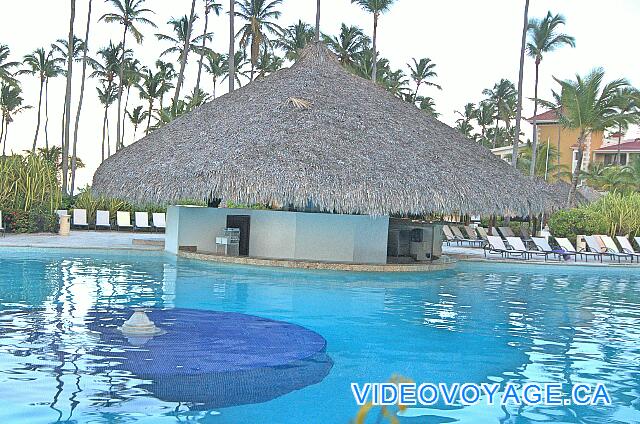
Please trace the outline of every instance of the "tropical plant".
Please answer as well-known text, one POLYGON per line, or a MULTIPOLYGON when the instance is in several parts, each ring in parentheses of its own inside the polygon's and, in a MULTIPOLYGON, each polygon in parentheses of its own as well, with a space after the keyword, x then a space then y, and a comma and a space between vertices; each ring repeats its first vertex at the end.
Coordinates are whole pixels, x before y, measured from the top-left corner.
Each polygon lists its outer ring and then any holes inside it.
POLYGON ((576 81, 554 79, 561 85, 560 101, 562 106, 559 111, 559 122, 564 127, 578 131, 576 162, 576 166, 573 173, 567 202, 568 206, 572 204, 582 168, 585 144, 588 136, 595 132, 603 131, 618 125, 622 122, 634 120, 638 114, 622 112, 617 106, 617 96, 618 90, 629 87, 629 83, 624 79, 617 79, 603 85, 605 73, 603 69, 599 68, 589 73, 586 77, 576 76, 576 81))
POLYGON ((106 145, 107 156, 110 156, 110 143, 108 139, 108 110, 109 108, 117 98, 117 88, 113 85, 103 80, 102 87, 96 87, 99 99, 104 108, 104 112, 102 130, 102 137, 101 160, 104 161, 105 157, 105 143, 106 145))
MULTIPOLYGON (((145 0, 105 0, 112 5, 117 10, 112 13, 108 13, 103 15, 99 20, 109 23, 116 23, 123 26, 123 35, 121 44, 122 48, 121 50, 122 56, 119 62, 124 64, 127 47, 127 34, 130 32, 138 44, 142 44, 143 36, 137 27, 137 24, 147 24, 155 28, 155 24, 143 15, 153 13, 153 11, 143 7, 145 0)), ((121 106, 124 82, 123 74, 124 72, 124 66, 120 66, 118 78, 117 113, 117 141, 121 140, 121 116, 122 110, 121 106)), ((116 143, 116 151, 120 147, 116 143)))
POLYGON ((241 18, 245 23, 235 35, 239 38, 240 46, 245 49, 249 47, 251 64, 250 77, 252 81, 254 76, 254 71, 260 57, 261 51, 269 50, 272 46, 272 42, 270 36, 280 37, 284 29, 275 22, 282 14, 277 8, 282 2, 282 0, 240 0, 238 3, 239 11, 235 12, 235 16, 241 18))
POLYGON ((210 100, 210 96, 205 92, 202 89, 196 90, 195 89, 188 95, 185 98, 189 112, 190 111, 201 106, 210 100))
POLYGON ((284 59, 271 52, 265 50, 262 52, 256 65, 256 71, 258 72, 256 78, 260 78, 268 75, 282 68, 284 63, 284 59))
POLYGON ((615 159, 615 164, 620 165, 621 153, 621 142, 624 131, 628 130, 630 124, 634 124, 640 122, 640 91, 631 87, 624 87, 617 90, 615 101, 616 107, 620 113, 624 115, 624 118, 617 122, 617 149, 615 159))
MULTIPOLYGON (((250 62, 248 58, 244 49, 240 49, 234 53, 233 63, 235 64, 235 72, 233 73, 229 72, 223 77, 223 81, 228 78, 233 74, 235 80, 234 85, 235 87, 236 82, 238 87, 242 86, 241 76, 249 79, 250 77, 245 67, 249 66, 250 62)), ((233 61, 226 55, 222 64, 223 69, 230 69, 230 63, 233 61)))
POLYGON ((47 51, 43 48, 38 48, 32 53, 25 56, 23 62, 28 68, 18 71, 18 74, 28 74, 36 76, 39 80, 40 85, 37 116, 37 120, 32 150, 35 152, 38 137, 41 124, 41 119, 42 101, 45 84, 49 78, 54 77, 60 74, 61 69, 58 65, 58 60, 53 57, 53 51, 47 51))
POLYGON ((575 39, 568 35, 558 32, 559 27, 566 23, 565 18, 559 14, 554 15, 549 11, 543 19, 530 19, 528 26, 528 41, 526 45, 527 54, 534 59, 535 63, 534 107, 533 128, 533 152, 534 156, 530 170, 530 175, 534 175, 535 171, 533 166, 536 161, 535 157, 537 150, 537 124, 536 119, 538 108, 538 98, 539 68, 544 55, 554 51, 563 46, 567 46, 575 47, 575 39))
POLYGON ((341 64, 345 66, 352 66, 358 61, 363 51, 369 49, 370 39, 364 34, 363 30, 355 26, 348 26, 343 23, 338 36, 331 36, 323 35, 324 41, 328 48, 336 54, 341 64))
POLYGON ((134 108, 132 112, 127 112, 127 117, 128 115, 130 121, 134 128, 132 142, 136 142, 136 136, 139 125, 143 123, 147 118, 148 111, 143 111, 143 106, 139 105, 134 108))
POLYGON ((173 64, 159 60, 157 60, 155 64, 158 71, 160 83, 160 87, 159 91, 160 97, 160 108, 164 108, 164 95, 170 91, 174 87, 173 80, 178 76, 174 68, 173 64))
POLYGON ((440 114, 436 112, 434 99, 430 97, 426 96, 417 96, 415 102, 419 109, 423 110, 423 111, 436 119, 440 114))
POLYGON ((0 82, 4 81, 5 82, 14 85, 18 84, 16 79, 15 79, 11 69, 19 66, 20 62, 11 61, 7 61, 10 54, 10 50, 8 46, 0 43, 0 82))
POLYGON ((0 206, 3 211, 11 210, 30 211, 46 211, 51 213, 57 208, 61 201, 61 190, 55 165, 42 156, 31 152, 24 156, 20 155, 5 156, 0 158, 0 206))
POLYGON ((603 216, 584 206, 579 208, 561 210, 553 214, 549 219, 548 224, 551 231, 555 237, 559 237, 568 238, 575 243, 577 235, 604 234, 608 232, 608 222, 603 216))
POLYGON ((495 106, 490 102, 485 100, 479 103, 474 116, 477 122, 481 129, 481 133, 480 142, 484 145, 488 147, 490 143, 487 136, 487 128, 493 123, 493 119, 496 114, 495 106))
POLYGON ((282 49, 285 53, 285 57, 286 59, 294 62, 298 60, 302 51, 308 43, 309 43, 315 38, 315 31, 312 26, 300 20, 296 24, 288 27, 284 30, 280 38, 274 42, 274 46, 282 49))
POLYGON ((148 107, 145 115, 147 119, 147 125, 145 133, 148 134, 151 127, 151 120, 154 102, 170 89, 170 86, 164 83, 163 78, 162 80, 163 75, 160 71, 154 74, 152 71, 147 69, 142 75, 141 83, 137 84, 140 99, 145 100, 147 103, 148 107))
POLYGON ((462 112, 460 111, 455 111, 456 114, 460 116, 456 121, 456 128, 466 137, 470 138, 472 137, 471 133, 473 130, 472 120, 476 118, 476 111, 474 103, 467 103, 464 107, 462 112))
POLYGON ((216 3, 215 0, 204 0, 205 12, 205 20, 203 34, 201 35, 202 43, 199 50, 199 55, 198 70, 196 84, 194 92, 200 89, 201 76, 203 65, 204 58, 206 53, 206 42, 208 38, 206 34, 210 34, 210 38, 213 34, 208 33, 209 15, 212 12, 219 16, 222 10, 222 6, 220 3, 216 3))
POLYGON ((212 79, 213 86, 213 90, 212 94, 214 99, 216 96, 216 92, 217 84, 218 80, 228 74, 228 61, 225 55, 217 53, 212 51, 213 52, 207 52, 205 56, 204 69, 209 74, 212 79))
POLYGON ((69 166, 68 156, 70 140, 71 99, 72 93, 72 73, 75 50, 74 49, 74 25, 76 10, 76 0, 70 0, 70 16, 68 38, 68 50, 66 64, 66 71, 65 75, 66 79, 64 116, 64 130, 62 142, 62 176, 63 176, 61 190, 66 195, 68 191, 68 164, 69 166))
POLYGON ((506 79, 502 79, 497 83, 496 83, 492 89, 487 89, 483 90, 483 95, 487 96, 486 101, 492 105, 496 113, 494 117, 495 121, 495 128, 493 140, 493 148, 497 147, 497 142, 499 122, 504 115, 505 117, 505 113, 516 101, 516 90, 514 84, 510 81, 506 79))
POLYGON ((8 128, 9 124, 13 121, 14 116, 32 107, 27 105, 22 105, 23 100, 22 95, 22 91, 19 85, 7 84, 1 84, 0 89, 0 142, 3 146, 2 151, 2 155, 5 156, 7 142, 8 128))
POLYGON ((373 54, 371 78, 373 81, 377 81, 377 59, 378 55, 377 48, 377 32, 378 22, 380 15, 388 11, 395 1, 396 0, 351 0, 351 2, 357 4, 367 12, 373 14, 373 35, 372 52, 373 54))
MULTIPOLYGON (((141 79, 144 69, 138 59, 129 59, 124 62, 123 84, 126 89, 124 109, 124 115, 123 119, 125 119, 128 112, 129 97, 131 88, 137 86, 141 79)), ((126 125, 122 124, 122 138, 119 142, 121 146, 124 146, 124 141, 126 129, 126 125)))
POLYGON ((436 65, 428 58, 422 58, 418 60, 412 58, 413 64, 407 64, 410 72, 410 76, 416 87, 413 96, 414 100, 418 95, 419 90, 422 85, 435 87, 440 90, 443 88, 439 85, 428 80, 438 77, 434 69, 436 65))
MULTIPOLYGON (((559 153, 556 147, 548 142, 542 144, 538 144, 537 148, 538 152, 535 156, 536 163, 534 167, 535 173, 533 174, 546 180, 552 177, 557 181, 568 172, 566 165, 558 165, 556 159, 559 153)), ((531 168, 531 163, 534 156, 532 152, 533 145, 528 145, 519 151, 518 168, 523 173, 527 174, 531 168)))

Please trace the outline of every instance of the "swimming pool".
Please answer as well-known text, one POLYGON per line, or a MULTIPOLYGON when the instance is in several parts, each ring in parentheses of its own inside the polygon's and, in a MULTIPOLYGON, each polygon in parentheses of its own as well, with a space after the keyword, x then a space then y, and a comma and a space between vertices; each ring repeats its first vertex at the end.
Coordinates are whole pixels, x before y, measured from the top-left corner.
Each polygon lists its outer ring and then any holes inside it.
MULTIPOLYGON (((197 262, 155 253, 0 249, 0 423, 77 422, 126 422, 157 423, 193 420, 208 423, 348 423, 358 412, 350 388, 350 382, 384 382, 396 373, 420 382, 558 382, 563 384, 604 382, 613 400, 613 406, 505 407, 484 405, 409 409, 401 423, 496 422, 640 422, 640 274, 622 270, 459 263, 455 270, 423 274, 365 274, 240 267, 197 262), (91 323, 99 322, 95 314, 128 311, 133 307, 198 314, 211 311, 240 313, 303 327, 326 339, 326 360, 321 368, 300 371, 313 374, 303 386, 250 403, 209 407, 206 399, 172 401, 166 394, 154 393, 154 379, 122 367, 122 350, 104 350, 91 323)), ((168 390, 185 388, 183 382, 170 376, 168 390)))

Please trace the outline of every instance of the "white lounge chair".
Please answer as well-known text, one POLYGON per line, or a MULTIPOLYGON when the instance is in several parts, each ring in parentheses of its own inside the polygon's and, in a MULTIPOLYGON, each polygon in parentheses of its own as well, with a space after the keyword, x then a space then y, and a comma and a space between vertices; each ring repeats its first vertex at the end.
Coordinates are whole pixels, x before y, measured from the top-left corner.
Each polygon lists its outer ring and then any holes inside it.
POLYGON ((477 233, 479 234, 480 238, 486 241, 488 236, 487 230, 483 227, 480 227, 480 226, 476 228, 477 233))
POLYGON ((126 211, 117 211, 116 216, 116 228, 117 230, 124 229, 132 229, 130 212, 126 211))
POLYGON ((593 253, 597 254, 601 262, 603 261, 603 256, 607 256, 611 257, 615 256, 615 254, 608 252, 607 248, 602 246, 596 236, 584 236, 584 239, 587 245, 588 250, 593 253))
POLYGON ((68 210, 56 210, 55 212, 58 217, 64 216, 68 215, 68 210))
POLYGON ((471 239, 472 238, 466 238, 462 233, 459 227, 458 227, 454 225, 450 226, 450 228, 453 233, 454 236, 459 244, 461 243, 465 243, 465 242, 474 247, 477 243, 480 247, 484 244, 484 240, 479 239, 475 238, 471 239))
POLYGON ((449 245, 451 244, 450 243, 454 242, 459 245, 459 242, 451 230, 448 225, 443 225, 442 230, 445 237, 445 242, 449 245))
POLYGON ((619 262, 621 258, 633 260, 633 255, 625 252, 621 252, 615 242, 610 236, 606 235, 601 235, 597 237, 599 237, 605 246, 604 250, 604 254, 609 256, 613 258, 617 258, 619 262))
POLYGON ((98 210, 97 212, 96 210, 96 218, 95 227, 96 229, 100 228, 104 228, 111 229, 110 215, 109 211, 102 210, 98 210))
POLYGON ((577 250, 573 245, 567 238, 563 238, 555 237, 556 241, 561 248, 564 249, 567 254, 575 254, 580 255, 580 259, 584 256, 587 263, 589 257, 599 258, 602 256, 598 253, 594 253, 589 251, 577 250))
POLYGON ((507 242, 511 247, 513 249, 517 251, 522 251, 526 253, 530 259, 533 255, 540 256, 544 256, 545 262, 547 259, 549 253, 537 250, 531 250, 526 247, 522 239, 518 237, 506 237, 507 242))
POLYGON ((160 229, 165 230, 166 228, 166 214, 164 213, 152 213, 152 218, 153 226, 158 230, 160 229))
POLYGON ((488 243, 484 247, 484 253, 487 258, 487 254, 498 253, 504 258, 506 254, 507 259, 514 255, 526 258, 528 256, 526 251, 522 250, 508 249, 501 237, 497 236, 488 236, 488 243))
POLYGON ((624 236, 616 236, 617 239, 623 252, 628 254, 636 258, 640 263, 640 252, 635 251, 635 250, 632 245, 628 238, 624 236))
POLYGON ((87 213, 86 209, 73 209, 73 221, 72 225, 76 227, 90 228, 89 227, 89 225, 87 221, 87 213))
POLYGON ((574 259, 577 260, 577 252, 567 252, 564 248, 562 252, 557 249, 554 250, 550 245, 547 239, 543 237, 532 237, 531 239, 539 251, 544 252, 548 254, 552 254, 556 256, 559 261, 566 256, 574 256, 574 259))
POLYGON ((151 229, 150 225, 149 224, 149 217, 148 212, 135 212, 135 225, 134 229, 136 230, 147 229, 151 229))

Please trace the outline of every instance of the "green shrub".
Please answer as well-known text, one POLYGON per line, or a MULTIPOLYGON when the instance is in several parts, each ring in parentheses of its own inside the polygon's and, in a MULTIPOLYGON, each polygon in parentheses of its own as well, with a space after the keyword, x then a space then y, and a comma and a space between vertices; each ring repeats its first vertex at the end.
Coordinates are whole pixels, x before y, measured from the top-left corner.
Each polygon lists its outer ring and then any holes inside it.
POLYGON ((57 232, 58 228, 58 218, 56 214, 51 212, 34 209, 27 211, 17 209, 19 210, 9 210, 4 212, 3 217, 7 230, 11 232, 20 233, 53 232, 57 232))
POLYGON ((551 216, 548 223, 552 234, 556 237, 564 237, 568 238, 575 243, 576 235, 606 234, 608 230, 608 224, 606 219, 601 215, 586 208, 574 208, 576 209, 562 210, 557 212, 551 216))
POLYGON ((607 229, 605 233, 612 236, 619 235, 629 235, 633 237, 640 235, 640 193, 623 194, 621 193, 610 193, 587 207, 587 209, 598 215, 603 217, 607 223, 607 229))

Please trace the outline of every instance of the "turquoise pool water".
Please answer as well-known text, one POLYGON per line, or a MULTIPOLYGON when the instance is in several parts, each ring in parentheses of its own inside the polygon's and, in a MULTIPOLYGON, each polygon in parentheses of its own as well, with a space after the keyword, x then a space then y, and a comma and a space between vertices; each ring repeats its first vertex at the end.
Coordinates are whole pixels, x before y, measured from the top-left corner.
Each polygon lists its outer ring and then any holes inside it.
MULTIPOLYGON (((15 249, 0 251, 0 423, 47 423, 51 422, 134 423, 198 422, 209 423, 348 423, 358 412, 351 393, 350 382, 384 382, 396 373, 420 382, 514 382, 605 383, 614 403, 610 406, 508 407, 479 405, 409 409, 401 423, 524 423, 543 422, 626 423, 640 422, 640 276, 637 271, 524 266, 459 264, 456 270, 429 274, 362 274, 222 266, 148 253, 112 253, 15 249), (326 338, 326 354, 332 363, 310 377, 302 389, 293 389, 261 403, 215 407, 206 399, 170 401, 166 393, 154 393, 155 382, 122 368, 122 351, 105 349, 91 324, 97 314, 141 306, 154 310, 237 312, 300 325, 326 338)), ((181 379, 169 375, 165 390, 184 390, 181 379)))

